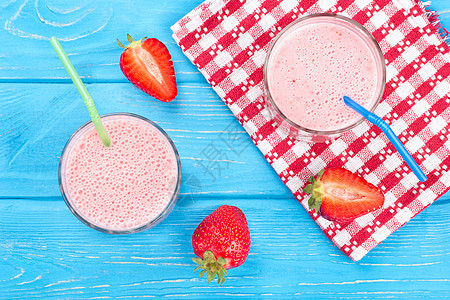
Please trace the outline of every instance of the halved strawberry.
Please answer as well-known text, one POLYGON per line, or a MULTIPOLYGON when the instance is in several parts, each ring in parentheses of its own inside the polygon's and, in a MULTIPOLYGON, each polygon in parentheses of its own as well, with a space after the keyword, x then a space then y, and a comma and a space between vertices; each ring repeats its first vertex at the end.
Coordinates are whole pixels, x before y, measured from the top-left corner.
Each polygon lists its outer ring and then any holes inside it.
POLYGON ((126 35, 130 44, 126 47, 117 39, 118 45, 125 49, 122 53, 120 59, 120 68, 128 80, 139 89, 161 101, 168 102, 172 100, 176 97, 177 93, 175 74, 170 54, 166 46, 161 42, 154 38, 145 38, 140 40, 134 41, 130 35, 126 35))
POLYGON ((325 170, 321 170, 316 179, 312 176, 308 181, 312 183, 307 185, 304 190, 306 194, 311 194, 308 204, 309 208, 319 213, 325 218, 331 221, 341 222, 347 222, 381 207, 384 202, 384 196, 381 190, 361 177, 343 168, 332 168, 325 170))

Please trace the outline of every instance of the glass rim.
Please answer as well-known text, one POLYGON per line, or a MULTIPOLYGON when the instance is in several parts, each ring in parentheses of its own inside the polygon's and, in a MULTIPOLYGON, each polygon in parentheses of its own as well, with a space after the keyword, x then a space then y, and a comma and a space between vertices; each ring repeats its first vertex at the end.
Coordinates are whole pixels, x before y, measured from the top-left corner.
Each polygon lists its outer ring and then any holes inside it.
POLYGON ((352 129, 362 123, 366 119, 362 116, 359 116, 353 123, 343 128, 331 130, 314 130, 300 125, 294 122, 283 113, 276 104, 270 92, 268 76, 268 66, 270 58, 274 48, 287 31, 294 26, 309 19, 326 17, 339 19, 350 24, 355 25, 368 40, 362 38, 364 42, 368 42, 372 43, 378 56, 374 56, 375 59, 379 59, 382 68, 381 81, 381 86, 377 86, 377 95, 374 102, 368 111, 373 112, 380 102, 384 93, 386 82, 386 65, 384 56, 378 43, 371 33, 362 25, 352 19, 345 16, 333 13, 318 13, 309 15, 303 16, 295 20, 278 33, 271 43, 266 56, 263 69, 264 92, 270 104, 279 116, 285 121, 298 130, 312 134, 325 136, 339 134, 352 129))
POLYGON ((155 226, 169 215, 177 201, 180 192, 182 168, 181 167, 181 160, 175 144, 167 133, 156 123, 142 116, 131 113, 111 113, 100 116, 101 119, 114 116, 123 116, 132 117, 144 121, 152 126, 162 134, 170 144, 175 156, 177 165, 177 181, 170 200, 164 210, 156 217, 144 225, 130 229, 120 230, 116 230, 105 228, 93 223, 86 218, 82 216, 70 202, 69 198, 70 196, 66 194, 65 187, 67 189, 66 176, 63 183, 62 172, 62 165, 65 158, 66 151, 68 150, 71 143, 77 135, 88 126, 90 125, 94 126, 92 120, 88 121, 78 128, 71 136, 66 143, 62 151, 58 166, 58 178, 61 195, 69 209, 81 222, 90 227, 101 232, 118 235, 140 232, 155 226))

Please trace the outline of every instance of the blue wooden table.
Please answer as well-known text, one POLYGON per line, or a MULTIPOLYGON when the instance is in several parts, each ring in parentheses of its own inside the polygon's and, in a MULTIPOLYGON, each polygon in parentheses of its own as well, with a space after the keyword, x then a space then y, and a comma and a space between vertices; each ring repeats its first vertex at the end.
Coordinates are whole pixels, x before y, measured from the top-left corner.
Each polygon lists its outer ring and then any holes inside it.
MULTIPOLYGON (((352 298, 450 298, 450 195, 444 196, 378 246, 357 264, 353 262, 339 251, 325 236, 283 184, 227 108, 173 41, 169 27, 202 1, 198 0, 147 1, 143 0, 127 1, 1 0, 0 6, 0 299, 44 298, 133 298, 161 296, 175 298, 217 297, 352 298), (73 132, 89 118, 83 103, 47 39, 54 35, 58 36, 95 101, 100 113, 129 112, 140 114, 155 121, 167 131, 177 146, 182 160, 183 180, 179 202, 169 217, 160 225, 142 233, 125 236, 112 236, 90 229, 77 220, 67 208, 60 194, 57 179, 58 160, 64 145, 73 132), (208 284, 193 273, 191 235, 198 223, 222 203, 241 207, 248 219, 252 238, 251 253, 243 266, 229 271, 227 282, 222 286, 208 284), (158 38, 167 45, 173 57, 179 91, 178 99, 168 104, 157 101, 133 87, 123 76, 118 63, 121 50, 116 43, 116 36, 125 41, 127 32, 137 39, 146 36, 158 38)), ((450 1, 435 0, 430 7, 440 12, 442 23, 450 29, 450 1)))

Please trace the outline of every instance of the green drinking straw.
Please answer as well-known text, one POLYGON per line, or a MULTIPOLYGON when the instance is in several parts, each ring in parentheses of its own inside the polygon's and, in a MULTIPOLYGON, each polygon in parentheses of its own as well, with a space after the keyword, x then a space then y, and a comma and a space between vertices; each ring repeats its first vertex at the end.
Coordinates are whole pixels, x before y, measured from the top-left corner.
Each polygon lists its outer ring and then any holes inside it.
POLYGON ((109 147, 111 143, 110 138, 107 133, 102 123, 92 98, 88 92, 85 86, 82 82, 79 76, 73 66, 64 50, 56 37, 51 37, 50 42, 64 66, 65 68, 82 97, 86 106, 87 107, 92 121, 102 141, 105 146, 109 147))

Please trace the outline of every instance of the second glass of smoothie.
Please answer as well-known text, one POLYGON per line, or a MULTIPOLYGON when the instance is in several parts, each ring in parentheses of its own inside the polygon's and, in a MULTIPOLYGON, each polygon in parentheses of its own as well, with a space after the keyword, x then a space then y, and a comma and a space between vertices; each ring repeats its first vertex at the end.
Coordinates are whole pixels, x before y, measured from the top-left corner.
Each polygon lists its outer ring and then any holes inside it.
POLYGON ((362 122, 363 118, 344 104, 342 96, 348 96, 372 112, 383 96, 386 76, 386 69, 383 55, 377 42, 363 26, 347 17, 327 13, 302 17, 287 27, 274 39, 267 55, 264 70, 265 100, 273 117, 281 129, 293 137, 303 141, 322 142, 337 137, 342 133, 353 128, 362 122))
POLYGON ((179 155, 173 142, 163 129, 153 122, 141 116, 125 113, 102 115, 101 120, 111 138, 111 146, 107 147, 103 145, 92 122, 88 122, 74 133, 65 146, 59 165, 59 179, 61 192, 65 201, 69 208, 78 219, 90 227, 103 232, 114 234, 124 234, 142 231, 156 225, 169 215, 177 200, 180 188, 181 176, 181 165, 179 155))

